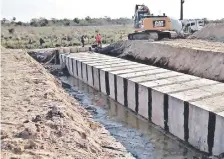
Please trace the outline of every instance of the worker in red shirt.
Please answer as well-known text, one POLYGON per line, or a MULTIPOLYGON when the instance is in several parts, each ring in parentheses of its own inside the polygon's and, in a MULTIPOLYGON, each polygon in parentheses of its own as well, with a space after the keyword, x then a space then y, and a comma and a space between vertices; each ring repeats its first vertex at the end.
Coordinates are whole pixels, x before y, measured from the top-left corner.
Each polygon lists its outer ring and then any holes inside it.
POLYGON ((98 36, 98 41, 99 47, 103 48, 102 47, 102 38, 100 34, 100 32, 98 36))
POLYGON ((100 34, 97 34, 96 38, 96 42, 98 47, 102 47, 102 39, 100 34))

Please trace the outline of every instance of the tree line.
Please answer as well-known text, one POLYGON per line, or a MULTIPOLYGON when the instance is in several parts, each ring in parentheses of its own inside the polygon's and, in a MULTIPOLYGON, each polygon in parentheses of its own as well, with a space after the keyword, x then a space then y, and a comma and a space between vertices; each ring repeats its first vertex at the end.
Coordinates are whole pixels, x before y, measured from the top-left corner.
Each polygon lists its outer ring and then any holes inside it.
POLYGON ((34 18, 29 21, 31 22, 28 22, 16 21, 16 17, 14 17, 10 20, 3 18, 1 21, 2 26, 7 25, 26 26, 42 27, 45 26, 92 26, 111 25, 125 25, 132 24, 133 22, 133 20, 128 18, 119 18, 113 19, 109 17, 106 16, 101 18, 92 18, 89 16, 86 17, 82 19, 78 18, 70 19, 64 18, 66 19, 55 19, 57 18, 47 19, 42 17, 40 18, 34 18))

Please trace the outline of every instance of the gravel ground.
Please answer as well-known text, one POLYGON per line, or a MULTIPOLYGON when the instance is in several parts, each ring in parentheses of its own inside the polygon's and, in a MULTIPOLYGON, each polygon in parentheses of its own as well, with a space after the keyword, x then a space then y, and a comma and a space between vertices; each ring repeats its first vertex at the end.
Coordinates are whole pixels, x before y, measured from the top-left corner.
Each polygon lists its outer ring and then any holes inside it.
POLYGON ((100 158, 104 159, 111 158, 133 158, 120 143, 115 140, 103 126, 98 123, 93 121, 90 114, 75 101, 73 97, 68 94, 62 89, 61 84, 38 63, 22 50, 8 50, 1 47, 1 65, 2 69, 1 80, 1 148, 1 158, 7 159, 8 158, 19 158, 23 159, 30 158, 65 158, 88 159, 96 159, 100 158))

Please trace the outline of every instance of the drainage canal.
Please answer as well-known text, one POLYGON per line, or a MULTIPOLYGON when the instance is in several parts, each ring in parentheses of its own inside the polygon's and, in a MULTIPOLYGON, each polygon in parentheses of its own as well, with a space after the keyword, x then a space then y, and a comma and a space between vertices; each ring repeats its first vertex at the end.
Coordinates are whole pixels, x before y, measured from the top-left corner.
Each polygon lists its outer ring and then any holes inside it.
POLYGON ((62 81, 64 89, 69 93, 85 108, 92 113, 94 120, 100 122, 111 134, 113 136, 126 147, 126 149, 131 153, 138 159, 189 159, 196 158, 194 159, 208 158, 194 149, 184 145, 185 144, 181 143, 174 138, 163 134, 158 128, 151 124, 147 121, 138 117, 132 112, 123 106, 110 99, 106 96, 98 92, 81 81, 70 76, 68 77, 63 76, 59 78, 62 81))

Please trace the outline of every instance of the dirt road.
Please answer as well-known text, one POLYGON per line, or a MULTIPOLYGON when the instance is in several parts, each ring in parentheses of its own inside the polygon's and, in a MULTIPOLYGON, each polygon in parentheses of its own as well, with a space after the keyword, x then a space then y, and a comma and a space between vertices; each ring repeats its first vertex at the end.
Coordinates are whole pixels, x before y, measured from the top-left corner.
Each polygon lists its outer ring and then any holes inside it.
POLYGON ((35 61, 27 54, 21 50, 7 50, 2 47, 1 52, 2 67, 1 84, 1 140, 1 158, 19 158, 23 159, 28 158, 65 158, 88 159, 96 159, 100 158, 104 159, 111 158, 133 158, 130 154, 126 152, 125 148, 111 136, 107 130, 98 123, 92 121, 90 114, 84 109, 70 96, 61 88, 61 84, 38 63, 35 61))

